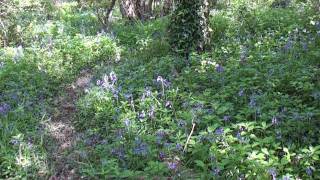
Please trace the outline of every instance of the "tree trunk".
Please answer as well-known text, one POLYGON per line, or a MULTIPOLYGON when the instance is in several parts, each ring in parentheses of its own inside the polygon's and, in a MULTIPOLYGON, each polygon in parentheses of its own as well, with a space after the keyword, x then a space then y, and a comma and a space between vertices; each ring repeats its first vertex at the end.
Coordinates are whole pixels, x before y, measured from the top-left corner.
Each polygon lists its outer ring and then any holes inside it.
POLYGON ((173 1, 171 0, 164 0, 163 11, 162 15, 165 16, 171 13, 171 12, 173 8, 173 1))
POLYGON ((211 0, 203 0, 201 8, 201 23, 200 21, 201 26, 202 36, 199 43, 198 47, 198 51, 200 51, 201 52, 207 50, 205 49, 209 49, 210 41, 211 40, 210 35, 211 30, 209 24, 211 1, 212 2, 211 0))
POLYGON ((120 11, 122 15, 122 17, 127 19, 131 21, 133 20, 140 19, 140 21, 143 17, 143 5, 141 0, 121 0, 120 3, 120 11))
POLYGON ((107 10, 105 18, 105 22, 109 22, 111 14, 114 8, 116 1, 117 0, 112 0, 110 5, 107 9, 107 10))

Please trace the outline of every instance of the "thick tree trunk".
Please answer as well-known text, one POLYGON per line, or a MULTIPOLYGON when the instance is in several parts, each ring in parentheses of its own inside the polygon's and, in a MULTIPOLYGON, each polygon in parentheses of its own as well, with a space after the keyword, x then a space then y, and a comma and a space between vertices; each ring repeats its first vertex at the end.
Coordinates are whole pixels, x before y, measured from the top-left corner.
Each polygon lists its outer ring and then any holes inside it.
POLYGON ((140 19, 141 17, 141 5, 140 7, 141 0, 121 0, 120 3, 120 10, 123 18, 130 20, 140 19))
POLYGON ((173 0, 164 0, 163 11, 162 15, 165 16, 171 13, 173 8, 173 0))
POLYGON ((200 21, 201 26, 202 36, 200 40, 200 42, 198 46, 198 50, 200 51, 204 51, 209 48, 211 38, 210 35, 211 30, 209 24, 211 1, 212 2, 211 0, 203 0, 201 10, 201 23, 200 21))

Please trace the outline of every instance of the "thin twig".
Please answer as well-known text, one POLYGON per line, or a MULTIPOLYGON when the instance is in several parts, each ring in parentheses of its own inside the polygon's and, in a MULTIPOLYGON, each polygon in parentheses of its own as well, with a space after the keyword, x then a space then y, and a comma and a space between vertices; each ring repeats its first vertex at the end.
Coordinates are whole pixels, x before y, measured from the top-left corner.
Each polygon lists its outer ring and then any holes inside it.
POLYGON ((195 125, 196 125, 193 121, 192 124, 192 128, 187 140, 185 144, 183 152, 185 152, 187 148, 187 146, 189 142, 194 131, 195 125))

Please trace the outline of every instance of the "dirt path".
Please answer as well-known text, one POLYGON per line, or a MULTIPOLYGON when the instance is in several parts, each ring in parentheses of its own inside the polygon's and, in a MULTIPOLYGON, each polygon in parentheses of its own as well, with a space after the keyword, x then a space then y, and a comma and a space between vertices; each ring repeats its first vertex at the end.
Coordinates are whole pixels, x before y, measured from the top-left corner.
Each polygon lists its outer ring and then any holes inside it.
POLYGON ((80 135, 76 132, 74 127, 72 121, 76 113, 76 103, 81 93, 89 86, 92 76, 91 72, 89 70, 85 70, 80 73, 76 81, 66 87, 64 90, 65 91, 64 96, 57 97, 57 109, 55 115, 45 125, 48 133, 50 137, 52 143, 48 145, 49 156, 51 162, 49 162, 53 167, 53 175, 48 179, 54 180, 79 179, 75 170, 72 165, 75 159, 72 155, 73 148, 78 140, 80 139, 80 135))

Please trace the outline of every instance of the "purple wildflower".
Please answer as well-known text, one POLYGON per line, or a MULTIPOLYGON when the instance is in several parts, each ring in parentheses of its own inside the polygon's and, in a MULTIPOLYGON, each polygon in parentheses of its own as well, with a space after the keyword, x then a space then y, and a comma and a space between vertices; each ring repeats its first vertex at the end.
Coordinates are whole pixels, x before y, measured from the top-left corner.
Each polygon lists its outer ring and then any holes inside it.
POLYGON ((238 92, 238 96, 241 97, 244 95, 244 90, 242 89, 238 92))
POLYGON ((166 101, 165 107, 168 108, 172 108, 172 102, 170 101, 166 101))
POLYGON ((185 121, 181 120, 178 121, 178 126, 181 128, 185 127, 187 123, 185 121))
POLYGON ((145 118, 146 116, 145 111, 143 111, 139 113, 138 118, 141 120, 145 118))
POLYGON ((155 119, 155 107, 153 106, 151 106, 151 108, 149 112, 148 113, 149 118, 153 119, 154 117, 155 119))
POLYGON ((152 94, 151 89, 148 87, 146 87, 143 94, 141 98, 141 101, 144 101, 146 98, 151 96, 152 94))
POLYGON ((161 76, 158 76, 157 78, 157 82, 163 82, 164 80, 165 79, 161 76))
POLYGON ((10 144, 15 145, 19 145, 20 143, 21 142, 17 139, 12 139, 11 141, 10 139, 10 144))
POLYGON ((11 107, 10 106, 10 105, 6 103, 2 103, 1 105, 0 103, 0 115, 4 116, 9 112, 11 107))
POLYGON ((302 42, 301 44, 304 51, 307 51, 308 49, 308 44, 306 42, 302 42))
POLYGON ((156 81, 165 87, 168 87, 170 85, 169 81, 168 81, 161 76, 158 76, 156 81))
POLYGON ((96 84, 97 86, 101 86, 103 83, 103 81, 99 80, 97 80, 96 84))
POLYGON ((224 69, 222 65, 218 64, 216 67, 216 71, 219 73, 225 72, 224 71, 224 69))
POLYGON ((289 176, 285 176, 281 179, 284 180, 290 180, 290 177, 289 176))
POLYGON ((255 108, 256 106, 256 99, 253 95, 252 97, 251 95, 249 105, 251 108, 255 108))
POLYGON ((111 150, 111 154, 118 157, 119 159, 123 159, 125 155, 124 149, 121 147, 117 147, 119 148, 114 148, 111 150))
POLYGON ((216 157, 214 155, 210 155, 209 157, 211 162, 212 160, 212 162, 216 160, 216 157))
POLYGON ((216 176, 220 174, 219 173, 222 171, 218 168, 213 168, 211 171, 212 175, 216 176))
POLYGON ((114 84, 115 84, 117 80, 117 78, 116 74, 112 71, 109 75, 110 79, 113 85, 114 84))
POLYGON ((133 149, 134 154, 138 155, 142 155, 143 156, 147 155, 148 151, 148 145, 140 140, 141 139, 137 139, 135 140, 135 144, 134 151, 133 149))
POLYGON ((124 123, 127 128, 131 125, 131 121, 129 119, 125 119, 124 122, 124 123))
POLYGON ((306 170, 306 172, 308 176, 312 176, 313 171, 311 167, 307 167, 306 170))
POLYGON ((150 97, 152 95, 150 87, 146 87, 145 89, 145 93, 146 97, 150 97))
POLYGON ((225 115, 223 118, 224 121, 229 121, 231 117, 232 116, 225 115))
POLYGON ((176 149, 177 151, 181 151, 183 148, 181 144, 179 143, 176 144, 176 149))
POLYGON ((178 167, 178 163, 176 162, 168 162, 168 168, 171 170, 176 170, 178 167))
POLYGON ((221 127, 219 127, 219 128, 215 130, 215 134, 218 135, 222 135, 224 133, 224 129, 221 127))
POLYGON ((125 93, 124 95, 125 99, 130 100, 131 100, 133 95, 130 93, 125 93))
POLYGON ((236 137, 240 142, 243 142, 244 141, 244 137, 241 136, 241 132, 237 132, 236 137))
POLYGON ((166 156, 166 154, 164 152, 160 152, 159 155, 159 157, 162 161, 166 156))
POLYGON ((291 50, 292 46, 293 48, 293 44, 292 40, 289 39, 287 43, 286 43, 284 47, 284 51, 287 52, 290 50, 291 50))
POLYGON ((276 177, 277 173, 275 168, 270 168, 268 171, 268 173, 272 176, 272 180, 276 180, 276 177))

